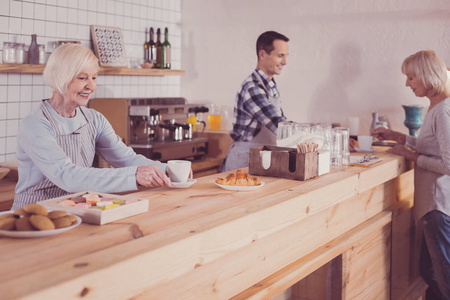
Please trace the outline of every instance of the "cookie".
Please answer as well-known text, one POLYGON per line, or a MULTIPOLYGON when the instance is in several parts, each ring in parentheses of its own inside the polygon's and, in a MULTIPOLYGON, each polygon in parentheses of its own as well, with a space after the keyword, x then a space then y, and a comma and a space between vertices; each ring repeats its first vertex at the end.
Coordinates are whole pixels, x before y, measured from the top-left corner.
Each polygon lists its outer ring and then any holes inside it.
POLYGON ((19 216, 27 216, 27 217, 31 215, 31 214, 27 212, 22 208, 21 208, 19 209, 18 209, 14 211, 14 215, 19 216))
POLYGON ((33 226, 31 224, 29 220, 29 217, 23 217, 16 220, 15 225, 17 231, 33 231, 35 230, 33 226))
POLYGON ((46 208, 41 205, 34 203, 30 204, 29 204, 22 208, 27 212, 33 214, 46 216, 48 213, 46 208))
POLYGON ((57 219, 63 217, 67 215, 67 212, 65 211, 53 211, 48 213, 48 218, 50 218, 52 220, 57 219))
POLYGON ((72 223, 72 219, 67 216, 63 216, 65 217, 62 217, 52 220, 54 224, 56 229, 61 228, 69 227, 72 223))
POLYGON ((68 215, 65 217, 69 218, 69 221, 70 219, 72 223, 71 224, 75 223, 77 220, 77 218, 73 215, 68 215))
POLYGON ((35 214, 37 215, 31 215, 29 218, 29 220, 32 226, 38 230, 48 230, 55 229, 55 225, 54 224, 48 217, 41 215, 35 214))
POLYGON ((76 197, 69 199, 67 199, 73 201, 75 203, 83 203, 87 200, 86 199, 85 197, 78 196, 80 197, 76 197))
POLYGON ((14 230, 15 226, 16 219, 13 217, 9 217, 5 218, 2 218, 0 221, 0 230, 14 230))

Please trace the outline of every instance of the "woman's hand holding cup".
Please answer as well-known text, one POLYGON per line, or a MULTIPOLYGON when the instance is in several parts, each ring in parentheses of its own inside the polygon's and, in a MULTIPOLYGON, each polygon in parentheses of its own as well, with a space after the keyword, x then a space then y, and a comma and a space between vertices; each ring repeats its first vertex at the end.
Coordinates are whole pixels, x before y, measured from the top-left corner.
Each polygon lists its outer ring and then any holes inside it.
POLYGON ((164 172, 160 168, 155 165, 150 165, 148 166, 142 166, 138 167, 136 174, 136 179, 137 183, 143 186, 148 187, 157 187, 170 186, 171 184, 170 180, 164 172))

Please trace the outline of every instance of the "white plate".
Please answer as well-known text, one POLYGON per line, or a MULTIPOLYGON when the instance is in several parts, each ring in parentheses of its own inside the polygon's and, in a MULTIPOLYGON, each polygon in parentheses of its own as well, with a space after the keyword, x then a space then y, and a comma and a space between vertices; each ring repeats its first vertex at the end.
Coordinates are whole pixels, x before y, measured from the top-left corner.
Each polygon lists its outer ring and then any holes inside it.
POLYGON ((171 182, 172 186, 170 187, 175 188, 187 188, 191 186, 197 182, 197 180, 195 179, 189 179, 185 182, 171 182))
POLYGON ((375 150, 375 148, 372 148, 367 150, 361 149, 357 147, 354 148, 356 152, 361 153, 373 153, 375 150))
MULTIPOLYGON (((68 227, 57 229, 52 230, 32 231, 12 231, 0 230, 0 237, 4 237, 23 238, 35 238, 46 237, 60 234, 64 232, 72 229, 76 227, 81 224, 82 221, 80 217, 73 215, 76 217, 77 221, 72 225, 68 227)), ((9 213, 13 213, 10 211, 4 211, 6 212, 1 212, 0 215, 9 213)))
POLYGON ((260 188, 266 184, 262 181, 261 180, 261 184, 257 186, 235 186, 223 185, 219 184, 216 182, 214 182, 216 185, 226 190, 237 191, 252 191, 260 188))

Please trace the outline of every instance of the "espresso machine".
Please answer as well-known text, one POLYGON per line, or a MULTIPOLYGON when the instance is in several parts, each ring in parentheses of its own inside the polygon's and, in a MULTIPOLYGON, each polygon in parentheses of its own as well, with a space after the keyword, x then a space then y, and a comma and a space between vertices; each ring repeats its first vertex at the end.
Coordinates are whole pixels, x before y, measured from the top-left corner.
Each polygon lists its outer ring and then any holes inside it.
POLYGON ((180 159, 197 160, 203 158, 208 152, 208 138, 203 136, 204 126, 197 126, 196 130, 193 129, 193 124, 188 123, 188 116, 191 111, 207 111, 206 106, 197 104, 189 104, 185 98, 177 97, 173 98, 95 98, 90 101, 89 107, 101 112, 108 120, 116 132, 128 146, 132 147, 136 153, 141 154, 153 160, 165 161, 175 159, 180 159))

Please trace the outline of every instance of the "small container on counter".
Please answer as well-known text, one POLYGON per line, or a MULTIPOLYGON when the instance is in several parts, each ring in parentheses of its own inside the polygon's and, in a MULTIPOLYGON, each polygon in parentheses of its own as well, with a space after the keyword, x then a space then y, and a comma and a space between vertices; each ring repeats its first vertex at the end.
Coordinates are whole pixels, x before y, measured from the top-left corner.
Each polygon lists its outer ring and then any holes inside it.
POLYGON ((16 63, 19 64, 23 64, 25 61, 25 44, 21 43, 15 43, 14 45, 15 49, 15 53, 16 63))
POLYGON ((2 62, 5 63, 16 63, 16 51, 14 45, 14 43, 10 42, 4 42, 3 45, 3 49, 2 62))

